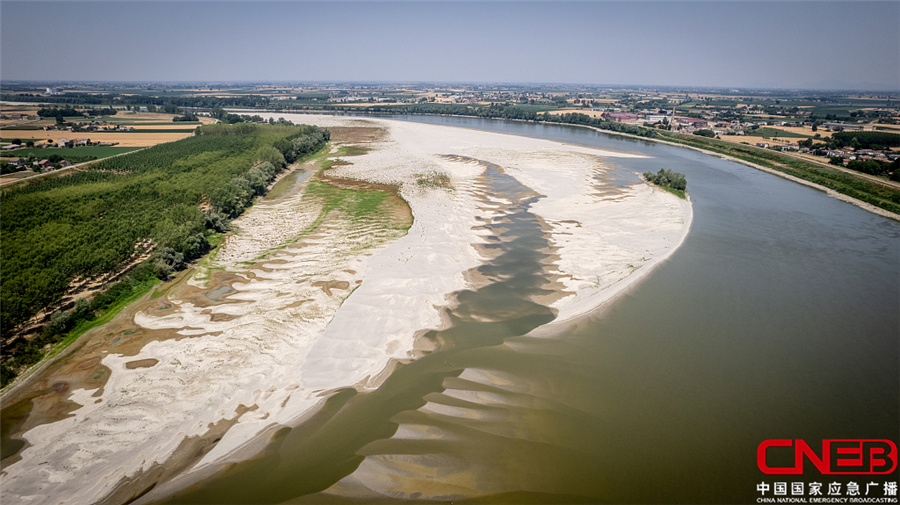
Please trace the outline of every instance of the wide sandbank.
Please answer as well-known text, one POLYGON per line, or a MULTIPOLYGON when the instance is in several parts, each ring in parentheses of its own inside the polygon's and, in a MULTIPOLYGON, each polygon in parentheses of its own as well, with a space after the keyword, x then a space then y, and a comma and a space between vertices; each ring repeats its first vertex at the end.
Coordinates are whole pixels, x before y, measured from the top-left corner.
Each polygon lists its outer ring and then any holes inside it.
POLYGON ((542 301, 563 321, 590 312, 625 290, 678 248, 689 231, 692 217, 690 203, 642 182, 629 182, 615 171, 614 158, 633 155, 495 133, 396 121, 279 114, 295 122, 340 128, 361 133, 342 142, 359 148, 350 154, 336 141, 331 158, 338 160, 315 184, 365 180, 375 188, 388 188, 411 209, 411 227, 397 211, 397 200, 365 219, 337 211, 323 215, 323 201, 300 188, 282 197, 258 203, 235 222, 236 229, 215 257, 188 274, 175 289, 124 314, 120 329, 154 336, 145 344, 126 351, 96 347, 100 359, 89 364, 108 371, 102 383, 88 384, 57 375, 51 380, 73 385, 54 401, 67 405, 66 417, 47 423, 26 422, 22 437, 28 445, 3 471, 3 501, 22 503, 126 501, 158 481, 178 476, 160 469, 177 468, 182 480, 234 458, 275 426, 296 424, 338 388, 375 389, 394 363, 413 359, 426 350, 418 336, 447 323, 440 317, 452 294, 483 281, 467 273, 490 259, 482 246, 493 239, 484 233, 483 221, 495 218, 509 201, 484 189, 485 166, 494 165, 539 196, 530 209, 540 217, 553 248, 553 294, 542 301))

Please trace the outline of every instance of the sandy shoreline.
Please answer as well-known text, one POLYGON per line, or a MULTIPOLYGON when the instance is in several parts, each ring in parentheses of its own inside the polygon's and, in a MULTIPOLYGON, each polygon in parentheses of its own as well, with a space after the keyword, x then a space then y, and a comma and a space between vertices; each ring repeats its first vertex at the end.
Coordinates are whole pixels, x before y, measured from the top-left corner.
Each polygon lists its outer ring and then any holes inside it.
MULTIPOLYGON (((230 272, 234 280, 206 303, 169 296, 165 310, 136 313, 133 321, 145 330, 174 332, 176 339, 148 343, 135 355, 107 354, 101 364, 110 370, 109 379, 101 389, 75 389, 67 399, 81 406, 66 419, 32 428, 23 435, 30 445, 21 455, 21 460, 4 468, 2 499, 23 503, 96 502, 114 490, 118 482, 168 461, 187 437, 202 437, 225 421, 231 426, 190 472, 224 462, 266 430, 295 422, 314 409, 330 391, 345 387, 377 388, 379 374, 394 362, 415 359, 416 334, 442 325, 440 308, 448 304, 448 296, 469 286, 465 273, 486 261, 477 246, 488 241, 478 225, 492 206, 503 207, 503 198, 485 194, 476 181, 485 168, 478 160, 502 167, 505 173, 542 196, 531 209, 545 221, 555 250, 554 274, 564 288, 551 306, 561 322, 586 313, 625 290, 678 248, 686 236, 692 219, 690 204, 645 183, 620 184, 608 159, 625 154, 509 135, 397 121, 279 114, 296 122, 319 125, 377 127, 388 131, 387 139, 373 144, 366 155, 342 158, 348 162, 329 171, 329 175, 398 186, 415 219, 410 230, 399 230, 388 217, 369 221, 332 214, 321 226, 293 242, 320 213, 322 204, 299 193, 253 207, 234 223, 238 229, 216 258, 214 266, 230 272), (451 188, 421 182, 447 180, 451 188)), ((201 269, 187 283, 199 290, 212 288, 201 269)))

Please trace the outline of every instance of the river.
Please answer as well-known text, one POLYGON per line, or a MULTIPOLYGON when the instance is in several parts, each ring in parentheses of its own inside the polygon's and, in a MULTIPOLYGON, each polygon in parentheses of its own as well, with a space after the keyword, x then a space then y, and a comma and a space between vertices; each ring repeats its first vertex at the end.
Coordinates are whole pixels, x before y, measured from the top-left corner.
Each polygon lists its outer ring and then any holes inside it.
MULTIPOLYGON (((482 272, 498 281, 480 290, 459 293, 453 328, 432 335, 446 344, 442 350, 396 369, 377 391, 362 394, 349 389, 332 397, 321 411, 298 426, 280 430, 262 455, 203 481, 171 499, 179 503, 337 503, 474 499, 492 503, 751 503, 763 495, 756 486, 781 482, 896 482, 898 473, 887 476, 765 476, 757 467, 757 446, 766 439, 804 439, 817 450, 822 439, 900 439, 900 225, 806 187, 742 165, 686 149, 574 127, 464 118, 420 116, 400 119, 516 134, 650 156, 612 159, 624 181, 635 179, 634 173, 668 168, 686 174, 694 215, 692 229, 682 247, 650 276, 608 306, 569 324, 552 324, 553 314, 531 300, 542 284, 546 243, 527 208, 531 195, 513 201, 500 242, 506 246, 482 272)), ((502 174, 485 174, 502 186, 502 174)))

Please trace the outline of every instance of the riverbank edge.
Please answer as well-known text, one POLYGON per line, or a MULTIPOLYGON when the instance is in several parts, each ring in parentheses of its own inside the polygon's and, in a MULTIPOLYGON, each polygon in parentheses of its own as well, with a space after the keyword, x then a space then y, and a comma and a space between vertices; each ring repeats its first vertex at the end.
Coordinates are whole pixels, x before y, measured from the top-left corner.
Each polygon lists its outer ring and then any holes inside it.
MULTIPOLYGON (((134 505, 146 505, 166 502, 200 482, 226 471, 230 465, 257 457, 287 428, 294 429, 319 415, 334 395, 348 388, 340 387, 322 392, 317 403, 287 424, 274 424, 267 427, 251 438, 230 450, 225 457, 201 466, 195 466, 134 499, 134 505)), ((660 187, 648 182, 643 182, 652 192, 657 193, 663 198, 674 198, 685 213, 684 223, 675 243, 669 247, 666 253, 655 257, 615 283, 593 292, 579 293, 578 300, 568 302, 565 310, 558 312, 556 319, 532 331, 527 336, 556 330, 560 327, 594 315, 598 310, 604 310, 646 279, 660 265, 669 259, 684 243, 690 233, 693 223, 693 207, 689 195, 682 199, 660 187)), ((376 389, 398 365, 397 361, 390 361, 364 389, 376 389)), ((462 128, 487 133, 519 137, 519 135, 469 128, 462 128)), ((556 143, 592 149, 596 148, 558 141, 546 140, 556 143)), ((445 319, 438 329, 450 328, 450 321, 445 319)), ((442 128, 461 128, 449 125, 427 125, 442 128)), ((382 121, 402 121, 397 119, 377 118, 382 121)), ((435 347, 429 352, 439 352, 441 347, 435 347)), ((552 303, 549 308, 559 310, 552 303)), ((416 342, 421 337, 415 336, 416 342)))
MULTIPOLYGON (((142 300, 148 295, 155 296, 155 289, 161 284, 173 285, 181 281, 182 277, 188 278, 196 271, 197 267, 215 257, 225 240, 226 234, 234 233, 231 231, 222 234, 205 254, 194 260, 169 280, 164 282, 157 282, 140 293, 135 293, 126 298, 127 302, 121 305, 117 303, 115 309, 87 323, 105 320, 98 324, 89 324, 85 327, 77 326, 56 343, 35 363, 24 370, 8 384, 0 389, 0 406, 13 402, 17 399, 16 395, 26 388, 46 369, 68 354, 85 333, 92 329, 105 324, 129 306, 142 300)), ((331 142, 326 142, 320 149, 286 167, 267 185, 265 193, 254 198, 250 206, 243 210, 242 214, 265 198, 277 182, 300 167, 303 163, 317 160, 328 155, 331 148, 331 142)), ((61 171, 87 165, 119 156, 123 156, 141 151, 155 146, 148 147, 110 157, 94 160, 39 176, 57 176, 61 171)), ((33 181, 37 179, 33 177, 21 181, 33 181)), ((169 288, 165 287, 163 293, 169 288)))
MULTIPOLYGON (((387 115, 395 115, 447 117, 455 117, 475 119, 485 119, 503 121, 512 121, 533 124, 543 124, 584 128, 606 134, 633 139, 659 143, 693 150, 729 161, 736 162, 792 181, 821 191, 832 197, 886 218, 900 222, 900 215, 844 194, 816 183, 745 160, 689 145, 651 137, 647 137, 609 130, 587 125, 549 121, 538 121, 522 119, 516 119, 496 118, 449 114, 401 113, 387 115)), ((302 111, 273 111, 269 113, 309 114, 313 115, 317 114, 337 116, 378 117, 378 114, 361 112, 343 112, 339 114, 335 111, 321 110, 307 110, 302 111)), ((476 128, 470 128, 479 131, 489 131, 476 128)))
MULTIPOLYGON (((613 299, 617 298, 618 293, 650 272, 654 264, 666 258, 680 246, 690 229, 690 220, 686 218, 686 222, 682 232, 682 239, 677 245, 671 246, 667 254, 660 256, 658 260, 647 264, 618 283, 592 294, 593 296, 579 304, 579 313, 591 312, 596 308, 596 304, 599 299, 602 303, 607 303, 613 299), (607 297, 607 301, 602 299, 607 297)), ((253 439, 258 442, 263 439, 258 436, 253 439)), ((384 375, 387 370, 383 370, 379 375, 384 375)), ((318 410, 318 407, 312 410, 313 413, 318 410)), ((682 204, 687 205, 690 211, 690 204, 682 204)), ((235 452, 242 448, 238 447, 235 452)), ((505 135, 516 136, 510 134, 505 135)))

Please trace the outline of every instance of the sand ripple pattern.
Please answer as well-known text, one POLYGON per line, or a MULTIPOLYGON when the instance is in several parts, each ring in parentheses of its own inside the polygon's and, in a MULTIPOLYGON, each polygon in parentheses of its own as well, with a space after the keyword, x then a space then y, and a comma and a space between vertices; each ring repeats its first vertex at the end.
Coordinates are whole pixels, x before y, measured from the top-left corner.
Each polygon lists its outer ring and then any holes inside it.
MULTIPOLYGON (((170 295, 168 309, 135 314, 134 322, 141 328, 171 332, 178 338, 146 344, 135 356, 108 353, 101 363, 112 371, 106 385, 98 390, 75 389, 67 399, 83 406, 66 419, 34 428, 23 434, 31 446, 21 452, 21 461, 4 468, 2 498, 9 503, 94 503, 106 496, 123 480, 165 465, 185 439, 204 435, 223 420, 234 424, 191 471, 228 461, 235 451, 272 426, 295 424, 337 389, 351 387, 364 391, 377 387, 392 363, 412 360, 429 350, 415 347, 420 333, 446 325, 445 311, 459 292, 484 281, 470 272, 493 259, 489 248, 503 223, 484 226, 511 203, 499 196, 487 198, 479 178, 485 170, 481 162, 447 158, 448 153, 494 164, 538 195, 529 211, 540 218, 547 241, 547 272, 560 284, 553 289, 562 295, 546 300, 559 319, 587 312, 621 290, 678 247, 690 224, 690 206, 646 185, 632 184, 613 192, 597 180, 610 170, 605 160, 623 154, 485 132, 390 121, 371 121, 299 115, 287 118, 300 123, 374 125, 387 129, 390 135, 368 153, 330 171, 328 175, 397 185, 416 219, 405 234, 383 221, 355 219, 338 211, 330 213, 314 231, 308 228, 319 216, 322 204, 299 194, 270 204, 256 204, 236 224, 239 232, 229 240, 214 265, 232 272, 227 291, 206 283, 208 276, 200 270, 191 286, 218 292, 204 302, 170 295), (157 360, 153 366, 129 369, 127 362, 157 360), (421 181, 447 181, 447 187, 433 187, 421 181)), ((488 417, 498 414, 486 408, 470 413, 459 409, 476 397, 449 389, 421 412, 488 417)), ((452 471, 465 463, 432 454, 418 459, 400 455, 414 473, 452 471)), ((440 427, 421 428, 412 418, 395 435, 401 438, 454 436, 440 427)), ((391 494, 390 488, 369 483, 376 493, 391 494)), ((388 464, 386 459, 373 458, 369 464, 388 464)), ((402 466, 392 465, 392 472, 403 472, 402 466)), ((491 400, 489 390, 480 401, 491 400)))

